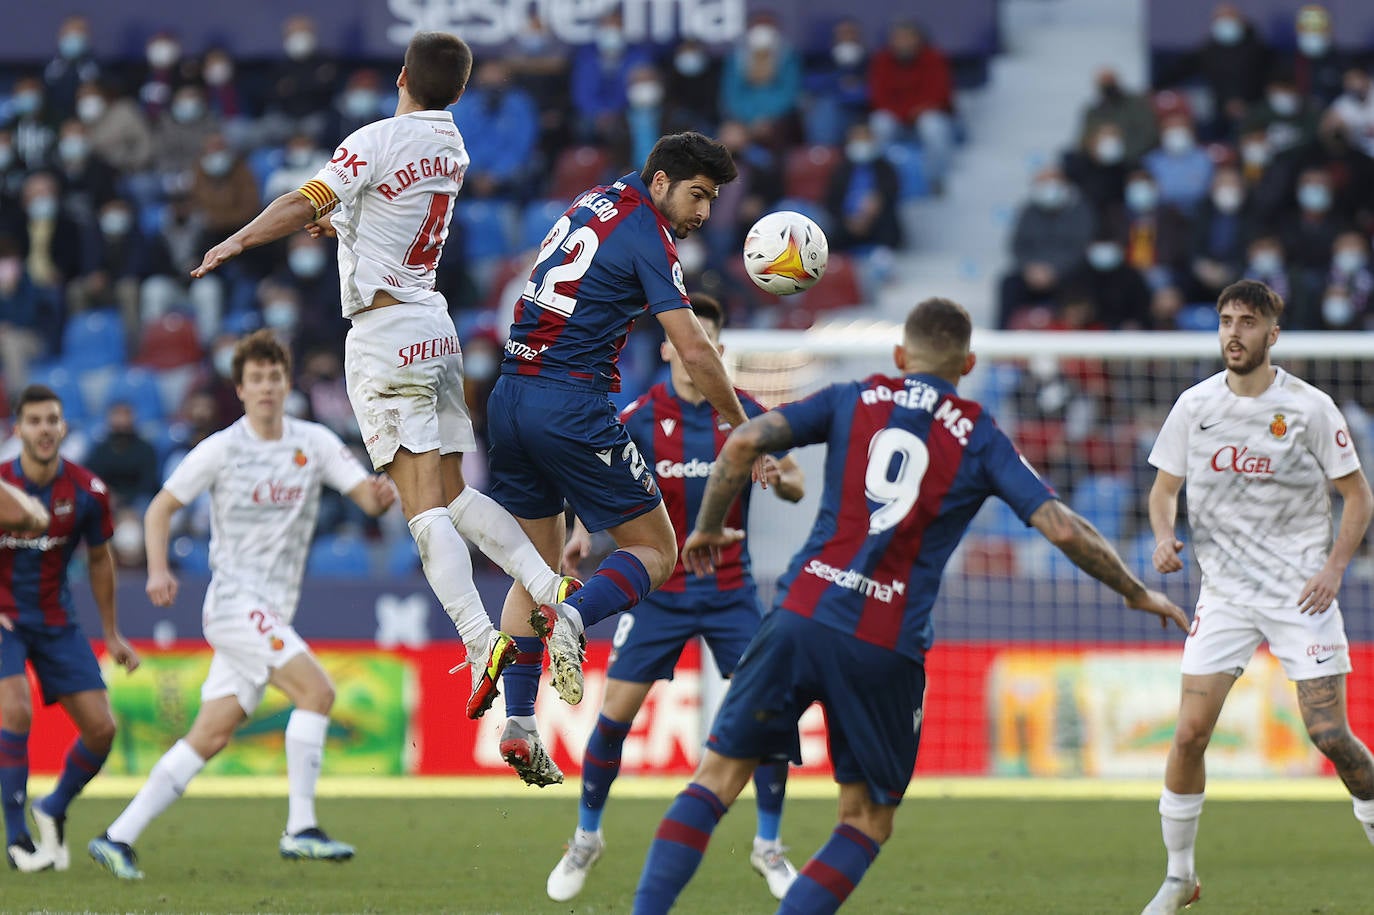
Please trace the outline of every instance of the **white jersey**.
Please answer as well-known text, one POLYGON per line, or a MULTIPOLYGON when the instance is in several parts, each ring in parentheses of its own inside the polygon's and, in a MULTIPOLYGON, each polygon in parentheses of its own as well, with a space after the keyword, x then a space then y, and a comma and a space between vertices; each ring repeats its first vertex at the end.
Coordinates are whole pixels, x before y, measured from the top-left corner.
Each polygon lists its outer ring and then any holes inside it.
POLYGON ((182 504, 188 504, 208 488, 211 497, 210 586, 206 599, 207 615, 215 605, 230 606, 233 597, 249 595, 269 605, 284 622, 290 622, 295 612, 305 565, 317 518, 322 483, 347 494, 369 476, 337 436, 322 425, 286 417, 280 440, 259 439, 245 417, 202 441, 182 461, 162 487, 182 504))
POLYGON ((1361 467, 1343 417, 1329 395, 1278 367, 1272 384, 1258 397, 1239 397, 1228 388, 1224 371, 1182 392, 1162 427, 1148 460, 1154 467, 1185 480, 1192 545, 1203 574, 1202 586, 1237 606, 1295 606, 1304 584, 1326 563, 1333 535, 1328 482, 1356 471, 1361 467))
POLYGON ((338 261, 345 318, 371 305, 377 291, 386 291, 400 302, 448 306, 435 290, 435 272, 470 157, 449 111, 428 110, 376 121, 357 130, 339 145, 330 162, 312 179, 327 185, 340 202, 330 218, 338 236, 338 261))

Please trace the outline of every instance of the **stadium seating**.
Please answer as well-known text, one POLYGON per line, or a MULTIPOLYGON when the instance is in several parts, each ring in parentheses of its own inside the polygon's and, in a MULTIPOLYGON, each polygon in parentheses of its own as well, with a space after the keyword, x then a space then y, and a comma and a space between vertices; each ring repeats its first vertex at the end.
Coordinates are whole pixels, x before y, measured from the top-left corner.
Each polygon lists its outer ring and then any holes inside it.
POLYGON ((538 248, 554 223, 567 209, 568 201, 552 199, 532 201, 527 204, 521 216, 521 225, 519 235, 519 246, 521 250, 538 248))
POLYGON ((1104 475, 1093 475, 1084 478, 1075 486, 1070 502, 1071 507, 1094 525, 1108 540, 1119 541, 1124 533, 1125 521, 1134 494, 1130 482, 1120 477, 1104 475))
POLYGON ((127 403, 132 409, 137 423, 141 425, 162 420, 165 415, 158 379, 154 373, 142 368, 134 367, 117 375, 109 386, 105 388, 99 408, 101 415, 117 402, 127 403))
POLYGON ((824 197, 831 175, 840 162, 840 154, 835 148, 818 145, 793 148, 787 152, 784 163, 784 196, 819 202, 824 197))
POLYGON ((815 313, 861 305, 866 301, 853 258, 843 253, 831 252, 823 280, 803 294, 805 307, 815 313))
POLYGON ((367 579, 370 575, 370 557, 366 544, 361 537, 346 533, 321 535, 313 543, 307 560, 306 575, 339 579, 367 579))
POLYGON ((115 366, 124 363, 126 349, 123 325, 117 312, 110 310, 94 310, 77 315, 69 321, 64 331, 62 344, 63 364, 72 371, 78 372, 115 366))
POLYGON ((28 380, 30 384, 44 385, 53 390, 62 401, 64 415, 69 425, 79 426, 85 423, 89 415, 86 406, 86 401, 76 375, 72 370, 60 363, 35 364, 30 367, 28 380))
POLYGON ((553 199, 570 201, 577 195, 590 188, 605 182, 610 164, 610 157, 604 149, 592 146, 578 146, 562 151, 554 163, 548 196, 553 199))
POLYGON ((513 253, 510 238, 510 228, 512 217, 510 205, 496 201, 481 199, 467 200, 456 208, 455 217, 460 221, 463 228, 464 253, 470 261, 485 262, 501 258, 513 253))
POLYGON ((211 573, 209 561, 209 546, 208 541, 181 535, 173 540, 171 546, 171 556, 179 571, 186 575, 207 576, 211 573))

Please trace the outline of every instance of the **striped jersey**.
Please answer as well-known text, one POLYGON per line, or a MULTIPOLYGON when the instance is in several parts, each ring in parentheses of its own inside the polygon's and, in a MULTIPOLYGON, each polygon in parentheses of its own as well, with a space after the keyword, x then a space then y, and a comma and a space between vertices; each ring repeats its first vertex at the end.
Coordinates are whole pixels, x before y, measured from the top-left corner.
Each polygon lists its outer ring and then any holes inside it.
MULTIPOLYGON (((723 550, 714 575, 688 575, 681 564, 680 551, 694 525, 713 464, 731 429, 706 400, 694 405, 676 395, 669 381, 654 385, 648 392, 623 410, 620 417, 655 478, 677 537, 679 559, 669 579, 657 591, 675 594, 726 591, 752 585, 747 539, 723 550)), ((732 503, 723 524, 744 530, 752 485, 732 503)), ((747 415, 751 418, 765 412, 765 408, 743 391, 735 389, 747 415)))
POLYGON ((1034 472, 979 403, 958 397, 952 384, 933 375, 876 376, 829 386, 804 400, 777 408, 792 428, 793 447, 827 443, 822 501, 812 531, 780 582, 779 607, 920 661, 933 642, 931 613, 945 565, 980 506, 991 495, 1003 499, 1023 521, 1056 494, 1034 472))
POLYGON ((19 457, 0 466, 0 478, 37 498, 48 509, 50 525, 41 535, 0 530, 0 613, 23 626, 64 626, 74 622, 67 570, 78 543, 84 540, 88 549, 102 545, 113 535, 113 521, 106 484, 85 468, 62 458, 56 477, 46 486, 38 487, 25 479, 19 457))
POLYGON ((632 173, 609 185, 585 191, 555 223, 541 245, 532 271, 516 307, 502 366, 503 374, 538 376, 590 390, 614 392, 620 390, 618 358, 636 318, 647 310, 654 314, 690 306, 672 228, 654 206, 640 176, 632 173))

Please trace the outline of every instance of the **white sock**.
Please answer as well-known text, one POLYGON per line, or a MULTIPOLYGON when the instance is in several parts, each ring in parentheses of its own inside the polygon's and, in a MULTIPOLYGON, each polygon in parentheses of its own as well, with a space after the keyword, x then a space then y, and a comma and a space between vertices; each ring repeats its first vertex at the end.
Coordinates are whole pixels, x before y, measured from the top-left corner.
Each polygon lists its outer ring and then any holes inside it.
POLYGON ((452 524, 447 511, 441 507, 419 513, 410 520, 409 526, 418 547, 423 569, 431 588, 454 623, 471 656, 485 656, 487 638, 493 627, 474 584, 471 560, 467 547, 452 524))
POLYGON ((153 767, 146 782, 116 820, 111 824, 106 833, 111 840, 132 845, 151 822, 175 802, 183 793, 189 783, 204 767, 205 762, 184 739, 174 744, 153 767))
POLYGON ((1168 857, 1167 876, 1183 879, 1195 878, 1195 845, 1201 811, 1206 793, 1184 795, 1174 793, 1166 788, 1162 791, 1159 807, 1161 818, 1163 838, 1168 857))
POLYGON ((531 715, 529 716, 510 716, 508 720, 513 721, 523 728, 530 731, 537 731, 538 729, 536 716, 531 715))
POLYGON ((285 731, 285 745, 289 791, 287 833, 293 835, 317 825, 314 802, 329 719, 327 715, 295 708, 290 714, 285 731))
POLYGON ((1360 822, 1369 841, 1374 845, 1374 799, 1366 800, 1352 798, 1355 818, 1360 822))
POLYGON ((471 486, 467 486, 448 506, 449 517, 459 533, 476 545, 489 558, 526 589, 537 604, 550 604, 555 602, 561 577, 547 565, 515 519, 496 502, 471 486))

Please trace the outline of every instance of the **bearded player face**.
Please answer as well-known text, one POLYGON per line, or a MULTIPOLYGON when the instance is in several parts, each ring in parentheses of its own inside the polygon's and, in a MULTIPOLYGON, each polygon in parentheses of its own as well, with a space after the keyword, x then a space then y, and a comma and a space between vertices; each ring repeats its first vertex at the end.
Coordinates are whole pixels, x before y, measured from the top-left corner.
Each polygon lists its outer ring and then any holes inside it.
POLYGON ((1219 336, 1222 357, 1227 370, 1242 376, 1268 366, 1270 348, 1277 339, 1278 327, 1273 320, 1258 313, 1250 306, 1229 301, 1219 309, 1219 336))

